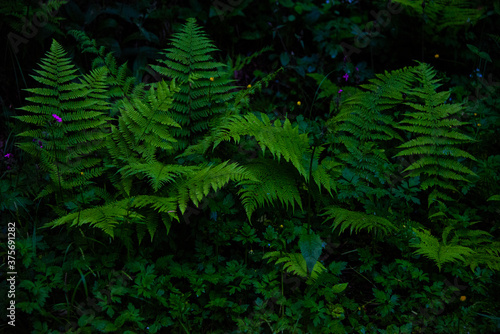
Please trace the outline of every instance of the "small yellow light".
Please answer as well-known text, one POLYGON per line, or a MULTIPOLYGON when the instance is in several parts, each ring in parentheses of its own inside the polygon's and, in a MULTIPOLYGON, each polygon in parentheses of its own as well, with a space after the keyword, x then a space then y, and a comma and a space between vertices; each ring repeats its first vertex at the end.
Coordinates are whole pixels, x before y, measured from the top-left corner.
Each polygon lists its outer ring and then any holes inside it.
POLYGON ((477 113, 474 113, 474 116, 477 116, 477 113))
POLYGON ((437 60, 439 58, 439 54, 435 54, 434 58, 435 57, 437 60))
POLYGON ((460 299, 460 301, 464 302, 466 300, 466 296, 461 296, 460 299))
POLYGON ((79 173, 82 175, 84 175, 84 172, 79 173))
POLYGON ((479 123, 476 124, 478 125, 476 126, 481 127, 481 124, 479 123))
POLYGON ((212 81, 214 81, 214 77, 210 77, 210 81, 214 82, 212 81))
POLYGON ((300 106, 301 105, 301 101, 297 101, 297 105, 300 106))
POLYGON ((280 225, 280 228, 283 228, 283 225, 280 225))
POLYGON ((252 87, 250 84, 247 86, 248 89, 252 87))

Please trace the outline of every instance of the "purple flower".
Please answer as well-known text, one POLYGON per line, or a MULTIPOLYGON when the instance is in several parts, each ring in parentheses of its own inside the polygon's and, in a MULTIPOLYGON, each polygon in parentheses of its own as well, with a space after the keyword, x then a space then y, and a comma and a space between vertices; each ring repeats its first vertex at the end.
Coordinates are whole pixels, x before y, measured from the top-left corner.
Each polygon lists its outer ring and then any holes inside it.
POLYGON ((340 94, 343 90, 341 89, 337 92, 340 94))
POLYGON ((10 153, 7 154, 3 157, 9 158, 13 155, 10 153))
POLYGON ((11 168, 11 166, 7 166, 7 170, 10 170, 11 168))
POLYGON ((348 73, 347 73, 342 77, 345 78, 346 82, 347 81, 349 77, 348 73))
POLYGON ((54 114, 51 115, 58 121, 56 122, 62 122, 62 120, 58 115, 54 114))
POLYGON ((358 67, 354 68, 357 70, 355 71, 359 71, 358 67))

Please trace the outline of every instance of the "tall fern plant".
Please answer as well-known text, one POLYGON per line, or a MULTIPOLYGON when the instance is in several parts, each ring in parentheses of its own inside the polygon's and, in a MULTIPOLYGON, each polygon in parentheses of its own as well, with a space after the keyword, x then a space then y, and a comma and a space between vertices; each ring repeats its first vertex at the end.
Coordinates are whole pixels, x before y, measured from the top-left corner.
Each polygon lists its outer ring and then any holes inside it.
MULTIPOLYGON (((387 152, 395 157, 406 156, 412 163, 403 172, 401 177, 417 179, 420 190, 429 192, 428 200, 429 206, 437 199, 452 201, 449 191, 457 191, 457 182, 468 182, 467 175, 473 175, 471 170, 463 164, 465 159, 475 159, 458 146, 471 141, 471 138, 459 132, 458 127, 464 123, 455 118, 462 106, 445 103, 451 93, 447 91, 437 92, 439 85, 436 79, 436 73, 429 65, 422 63, 417 66, 402 69, 379 75, 368 84, 362 86, 366 91, 356 94, 344 103, 339 113, 328 121, 329 130, 334 134, 332 144, 337 155, 344 163, 343 178, 338 182, 340 199, 354 198, 364 204, 365 208, 381 206, 380 201, 394 200, 391 190, 388 186, 394 187, 393 179, 397 172, 396 167, 387 157, 387 152)), ((362 220, 359 212, 353 212, 351 216, 348 210, 340 205, 328 207, 326 215, 335 221, 333 226, 353 230, 378 228, 387 233, 393 228, 384 218, 374 217, 372 212, 362 220)))
POLYGON ((51 181, 38 196, 39 198, 55 192, 60 195, 57 199, 61 200, 63 190, 70 190, 91 184, 92 180, 102 175, 105 171, 99 153, 106 145, 106 139, 110 132, 106 111, 108 107, 107 98, 104 93, 107 88, 105 84, 107 73, 104 68, 97 69, 80 78, 75 74, 77 70, 59 43, 54 40, 46 58, 41 60, 40 69, 35 71, 38 75, 31 76, 44 87, 27 89, 32 95, 26 99, 32 103, 19 109, 26 111, 28 115, 14 117, 30 125, 30 129, 18 135, 31 139, 27 142, 20 143, 19 147, 39 160, 41 169, 49 173, 51 181))
POLYGON ((464 163, 466 159, 476 160, 471 154, 459 148, 463 144, 473 142, 472 138, 458 131, 458 127, 466 123, 460 121, 455 117, 462 109, 461 105, 455 104, 445 104, 451 95, 449 91, 436 92, 439 85, 435 70, 425 63, 411 69, 415 79, 415 84, 408 91, 408 101, 404 103, 407 108, 402 119, 396 127, 411 135, 411 139, 398 147, 401 151, 395 156, 411 156, 413 161, 404 171, 409 172, 405 177, 414 177, 419 176, 421 180, 420 186, 422 190, 431 190, 428 199, 428 206, 435 204, 440 200, 453 201, 452 192, 458 192, 457 188, 458 182, 469 182, 468 176, 475 175, 464 163))
POLYGON ((234 98, 235 93, 227 72, 227 65, 215 61, 211 55, 217 49, 211 41, 197 24, 195 19, 189 18, 179 33, 174 34, 171 43, 171 47, 165 50, 162 54, 164 58, 157 61, 161 64, 150 66, 157 72, 171 79, 175 79, 180 85, 180 92, 174 97, 175 101, 173 111, 175 121, 182 127, 171 131, 178 141, 175 145, 178 151, 197 141, 209 128, 209 122, 213 116, 222 114, 225 108, 225 102, 234 98))

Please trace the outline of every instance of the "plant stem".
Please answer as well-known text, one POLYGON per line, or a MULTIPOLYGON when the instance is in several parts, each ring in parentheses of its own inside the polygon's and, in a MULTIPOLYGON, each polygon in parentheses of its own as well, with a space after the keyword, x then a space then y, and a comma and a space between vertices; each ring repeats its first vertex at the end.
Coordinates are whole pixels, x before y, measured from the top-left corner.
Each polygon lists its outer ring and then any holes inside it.
POLYGON ((310 161, 309 170, 308 190, 308 233, 310 233, 311 225, 311 214, 312 216, 311 209, 311 195, 312 175, 312 167, 315 150, 317 146, 313 146, 313 148, 310 161))

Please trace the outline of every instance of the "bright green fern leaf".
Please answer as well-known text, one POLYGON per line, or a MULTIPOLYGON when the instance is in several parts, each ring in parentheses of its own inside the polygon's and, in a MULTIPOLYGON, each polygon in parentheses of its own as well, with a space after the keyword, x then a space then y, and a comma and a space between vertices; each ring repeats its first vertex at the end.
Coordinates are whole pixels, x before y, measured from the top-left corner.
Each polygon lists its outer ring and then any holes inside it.
POLYGON ((364 229, 370 232, 373 230, 382 235, 386 235, 397 229, 396 226, 386 219, 385 218, 360 212, 356 212, 337 207, 328 207, 326 212, 320 216, 328 216, 325 222, 331 219, 335 219, 332 225, 332 229, 340 228, 340 233, 344 232, 348 228, 351 234, 356 233, 364 229))
POLYGON ((429 231, 413 229, 416 236, 420 239, 420 243, 414 243, 410 246, 418 248, 415 252, 417 254, 423 255, 436 262, 437 265, 440 271, 444 263, 453 262, 465 261, 465 257, 471 256, 474 252, 471 248, 453 244, 447 244, 445 231, 443 234, 443 244, 435 237, 431 235, 429 231))

